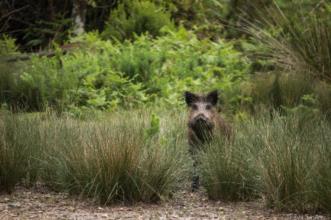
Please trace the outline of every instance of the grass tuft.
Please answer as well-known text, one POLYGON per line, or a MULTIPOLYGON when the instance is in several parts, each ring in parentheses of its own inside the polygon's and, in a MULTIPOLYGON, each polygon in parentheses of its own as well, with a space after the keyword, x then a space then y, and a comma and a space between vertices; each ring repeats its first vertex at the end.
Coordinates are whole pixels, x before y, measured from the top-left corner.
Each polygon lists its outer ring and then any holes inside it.
MULTIPOLYGON (((168 119, 150 121, 151 117, 148 112, 122 112, 106 116, 101 120, 75 120, 71 118, 49 114, 32 114, 16 115, 9 113, 2 113, 0 119, 0 190, 10 191, 19 183, 23 182, 32 184, 39 180, 56 190, 67 191, 71 193, 93 198, 97 201, 106 204, 117 201, 132 202, 138 201, 153 202, 169 197, 173 192, 181 186, 182 181, 186 179, 188 168, 187 164, 190 160, 187 155, 181 117, 175 116, 177 120, 172 123, 168 119)), ((154 113, 152 118, 158 117, 154 113)))
POLYGON ((285 116, 281 116, 275 113, 272 119, 269 115, 262 115, 257 119, 248 120, 237 126, 235 140, 231 143, 226 143, 218 140, 210 146, 201 154, 201 170, 205 187, 210 198, 225 200, 241 200, 259 196, 265 199, 268 206, 283 210, 304 212, 309 211, 315 212, 321 210, 330 212, 331 184, 330 185, 331 131, 331 125, 323 118, 315 118, 307 119, 296 114, 285 116))
POLYGON ((38 120, 34 116, 22 117, 16 116, 4 112, 0 112, 0 191, 5 191, 10 192, 14 187, 18 183, 24 179, 26 184, 33 184, 37 179, 39 164, 38 158, 41 158, 42 148, 43 147, 39 141, 42 137, 39 128, 38 120))

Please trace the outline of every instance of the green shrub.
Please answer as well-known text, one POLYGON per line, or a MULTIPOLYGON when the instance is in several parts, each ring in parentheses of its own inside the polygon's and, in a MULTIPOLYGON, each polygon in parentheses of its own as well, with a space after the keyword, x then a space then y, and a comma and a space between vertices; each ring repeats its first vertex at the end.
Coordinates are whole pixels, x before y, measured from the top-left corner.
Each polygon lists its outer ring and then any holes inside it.
POLYGON ((171 12, 172 17, 177 25, 182 25, 186 28, 195 32, 200 39, 210 39, 217 40, 222 37, 225 30, 224 25, 224 21, 229 9, 231 6, 228 1, 222 1, 218 0, 216 1, 196 0, 174 1, 150 0, 157 4, 162 6, 167 9, 171 12))
MULTIPOLYGON (((18 75, 20 74, 21 70, 24 66, 23 62, 7 62, 7 59, 11 57, 19 54, 16 47, 15 40, 5 35, 0 36, 0 103, 8 106, 12 106, 11 104, 17 100, 20 93, 16 92, 18 75)), ((16 106, 20 104, 16 102, 16 106)))
POLYGON ((174 25, 171 19, 170 13, 166 12, 163 8, 156 5, 153 2, 144 0, 137 1, 124 1, 124 3, 119 4, 117 8, 111 12, 108 21, 105 26, 105 30, 103 31, 102 35, 104 39, 119 39, 117 40, 133 39, 136 35, 140 35, 148 32, 151 36, 155 37, 161 35, 161 30, 163 27, 174 28, 174 25))
POLYGON ((41 57, 34 57, 22 70, 18 70, 18 74, 14 76, 14 86, 5 91, 6 97, 12 104, 22 103, 19 107, 23 106, 27 110, 42 110, 50 106, 60 111, 72 111, 79 115, 85 109, 112 110, 120 107, 129 108, 145 105, 162 105, 171 107, 182 105, 182 92, 187 89, 194 90, 199 90, 203 87, 215 88, 223 90, 224 100, 234 98, 227 104, 235 106, 239 101, 234 97, 239 94, 236 89, 242 80, 246 78, 249 67, 249 61, 239 52, 233 48, 233 44, 222 41, 214 42, 207 40, 200 41, 193 33, 181 29, 175 32, 168 30, 167 35, 155 39, 142 35, 132 42, 115 43, 101 40, 97 34, 92 33, 76 38, 72 42, 81 41, 82 48, 63 55, 59 52, 52 58, 41 57), (16 94, 10 97, 9 94, 16 94))
POLYGON ((17 51, 17 47, 15 43, 15 40, 5 35, 0 35, 0 58, 4 58, 1 56, 6 56, 15 54, 19 53, 17 51))
POLYGON ((118 54, 114 56, 114 64, 115 68, 143 86, 146 94, 150 97, 148 103, 164 103, 171 106, 177 106, 182 103, 182 92, 187 89, 196 90, 201 90, 202 87, 216 88, 224 90, 224 95, 229 94, 246 75, 249 68, 249 61, 234 49, 232 44, 221 41, 214 43, 208 40, 200 41, 193 33, 187 32, 184 28, 176 32, 168 31, 167 35, 154 40, 142 36, 138 38, 132 43, 128 42, 124 43, 118 54))

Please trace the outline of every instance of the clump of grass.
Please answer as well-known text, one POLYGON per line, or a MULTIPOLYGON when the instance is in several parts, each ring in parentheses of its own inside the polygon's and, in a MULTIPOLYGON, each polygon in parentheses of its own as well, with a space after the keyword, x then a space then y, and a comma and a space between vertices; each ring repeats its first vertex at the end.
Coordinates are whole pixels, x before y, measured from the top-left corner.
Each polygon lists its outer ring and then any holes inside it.
POLYGON ((132 202, 137 201, 153 202, 169 196, 180 184, 181 180, 185 178, 186 168, 185 150, 182 142, 183 138, 170 131, 156 132, 152 135, 146 137, 146 131, 149 127, 146 114, 126 114, 115 114, 109 119, 103 122, 78 122, 70 119, 62 120, 47 128, 52 138, 48 138, 46 145, 51 148, 49 153, 44 176, 49 185, 61 190, 66 190, 72 193, 94 198, 101 203, 106 204, 116 201, 132 202))
MULTIPOLYGON (((249 95, 251 96, 255 105, 262 103, 271 108, 279 109, 281 107, 294 107, 301 104, 302 98, 306 95, 314 94, 314 88, 318 88, 318 85, 311 83, 311 78, 306 75, 291 74, 277 73, 271 73, 267 74, 258 74, 252 77, 250 84, 251 84, 251 90, 249 95)), ((322 100, 322 98, 326 98, 326 94, 322 93, 320 96, 322 100)))
POLYGON ((103 204, 108 204, 116 201, 133 202, 137 201, 154 202, 168 197, 177 189, 186 178, 188 171, 189 158, 186 152, 184 133, 181 127, 181 116, 175 115, 176 119, 174 123, 168 120, 168 116, 161 120, 155 113, 152 118, 148 112, 122 112, 104 116, 99 120, 77 120, 67 117, 50 114, 32 114, 16 115, 8 113, 2 114, 0 118, 0 186, 1 190, 11 191, 16 184, 24 181, 32 185, 38 180, 44 182, 50 187, 56 190, 65 191, 95 199, 103 204))
POLYGON ((325 114, 330 121, 331 117, 331 84, 321 81, 317 82, 316 81, 316 86, 314 86, 314 93, 316 94, 318 101, 318 103, 319 107, 324 114, 325 112, 325 114))
MULTIPOLYGON (((103 204, 107 204, 118 201, 131 202, 139 201, 152 202, 168 197, 179 188, 187 176, 191 161, 187 153, 183 116, 175 112, 170 112, 159 117, 156 113, 152 114, 148 111, 112 113, 97 120, 78 120, 50 114, 35 115, 31 114, 24 115, 0 114, 0 190, 10 191, 15 185, 23 180, 31 184, 40 179, 55 190, 66 191, 94 199, 103 204)), ((263 198, 268 206, 283 210, 304 212, 309 211, 331 211, 331 175, 330 171, 331 165, 331 127, 328 121, 319 116, 304 117, 297 112, 284 115, 260 113, 259 118, 248 119, 237 124, 234 138, 231 142, 218 139, 208 145, 199 156, 202 181, 211 199, 234 200, 247 200, 259 197, 263 198)))
POLYGON ((330 212, 330 195, 331 191, 330 172, 331 127, 324 118, 314 118, 308 119, 297 114, 291 114, 284 116, 274 113, 272 117, 268 114, 261 115, 256 119, 245 121, 237 127, 235 139, 231 144, 216 140, 201 156, 201 167, 203 182, 206 187, 208 194, 212 199, 233 200, 241 200, 250 198, 258 195, 264 199, 269 207, 274 207, 280 210, 297 211, 301 212, 322 210, 330 212))
POLYGON ((268 58, 273 64, 286 72, 294 72, 298 74, 309 74, 316 79, 331 82, 331 30, 328 16, 323 17, 319 16, 319 12, 312 10, 309 14, 299 10, 295 13, 290 15, 280 9, 277 4, 272 4, 269 8, 260 11, 259 22, 253 23, 247 21, 247 25, 245 29, 253 38, 258 43, 264 46, 266 49, 263 56, 268 58), (264 16, 267 12, 268 16, 264 16))
POLYGON ((329 103, 331 103, 330 89, 331 77, 331 26, 329 13, 324 14, 318 9, 327 8, 327 3, 322 1, 318 4, 309 12, 300 9, 292 13, 294 11, 283 11, 275 1, 265 9, 257 9, 259 15, 257 22, 248 21, 243 30, 251 36, 251 40, 258 46, 255 55, 261 63, 265 61, 271 64, 277 72, 276 77, 272 75, 264 77, 260 80, 253 79, 252 82, 255 86, 256 92, 252 97, 275 108, 284 107, 293 107, 300 104, 304 95, 313 95, 316 99, 317 107, 325 114, 330 115, 329 111, 329 103), (276 84, 278 88, 274 89, 276 84), (278 81, 276 83, 269 83, 278 81), (262 83, 262 85, 257 84, 262 83))
POLYGON ((316 193, 312 184, 315 180, 317 174, 316 167, 320 162, 320 155, 318 153, 320 147, 329 143, 319 137, 324 135, 327 130, 321 129, 319 123, 307 122, 303 122, 298 116, 290 116, 283 118, 277 115, 272 121, 268 120, 258 121, 256 125, 260 128, 255 135, 258 137, 260 144, 260 156, 255 159, 261 179, 261 192, 265 198, 268 205, 283 210, 300 211, 317 210, 321 204, 315 204, 312 199, 316 193))
POLYGON ((40 158, 42 151, 42 147, 40 144, 41 134, 38 128, 39 124, 35 117, 31 116, 25 117, 19 117, 8 113, 0 112, 0 191, 5 191, 9 192, 14 188, 16 184, 20 182, 24 179, 26 184, 31 184, 36 181, 39 167, 39 162, 37 158, 40 158))
POLYGON ((209 198, 216 200, 219 199, 226 201, 248 200, 256 196, 255 193, 255 171, 249 162, 250 158, 245 155, 246 150, 240 146, 243 146, 240 139, 236 139, 235 143, 229 143, 222 140, 217 140, 206 148, 208 149, 200 155, 201 165, 200 171, 202 176, 202 182, 207 191, 209 198))

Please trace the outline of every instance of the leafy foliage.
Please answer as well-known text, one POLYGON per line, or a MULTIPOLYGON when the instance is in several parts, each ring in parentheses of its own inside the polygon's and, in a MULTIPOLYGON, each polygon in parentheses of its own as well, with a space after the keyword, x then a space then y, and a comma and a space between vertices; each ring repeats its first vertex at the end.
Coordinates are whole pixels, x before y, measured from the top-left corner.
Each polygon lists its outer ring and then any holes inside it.
POLYGON ((2 37, 0 39, 0 56, 2 56, 6 55, 11 54, 11 55, 17 53, 17 47, 15 43, 15 40, 11 38, 6 35, 2 35, 2 37))
POLYGON ((42 109, 47 106, 52 106, 60 110, 66 110, 77 107, 82 107, 100 109, 113 109, 119 106, 128 108, 140 105, 144 103, 163 103, 170 106, 178 106, 181 102, 182 92, 187 89, 196 90, 201 89, 202 85, 212 88, 222 89, 225 96, 238 85, 240 81, 246 77, 249 67, 249 61, 233 48, 233 44, 220 41, 216 43, 208 40, 199 41, 194 34, 183 29, 176 32, 167 31, 167 35, 153 40, 144 35, 131 42, 116 43, 102 40, 95 34, 89 34, 74 40, 85 42, 86 47, 76 50, 69 54, 61 55, 60 50, 54 58, 36 57, 31 60, 31 64, 26 67, 16 79, 19 83, 9 92, 21 94, 22 102, 26 104, 26 109, 42 109))
POLYGON ((171 20, 170 14, 162 9, 164 8, 159 7, 152 2, 144 0, 140 0, 138 1, 124 1, 124 3, 119 4, 116 9, 111 12, 108 21, 105 26, 105 30, 103 31, 102 35, 104 39, 116 39, 120 40, 129 39, 133 39, 135 35, 140 35, 148 32, 150 35, 155 37, 161 35, 161 30, 163 27, 174 28, 174 25, 171 20))
POLYGON ((15 42, 15 40, 5 35, 0 38, 0 105, 6 106, 14 101, 16 106, 20 106, 20 103, 13 100, 18 100, 21 93, 20 91, 13 88, 17 88, 18 79, 25 64, 21 62, 8 63, 6 60, 9 56, 14 56, 20 54, 17 49, 15 42))

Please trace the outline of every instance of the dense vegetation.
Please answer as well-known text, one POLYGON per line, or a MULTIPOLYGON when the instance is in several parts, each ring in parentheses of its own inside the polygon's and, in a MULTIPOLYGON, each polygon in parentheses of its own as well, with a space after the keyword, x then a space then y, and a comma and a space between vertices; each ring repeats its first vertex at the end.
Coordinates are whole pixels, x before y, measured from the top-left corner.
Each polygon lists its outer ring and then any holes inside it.
POLYGON ((149 122, 147 112, 127 112, 123 114, 112 115, 104 120, 91 120, 83 122, 67 118, 57 118, 54 114, 47 113, 43 116, 33 115, 14 116, 6 114, 2 116, 0 125, 1 135, 0 184, 2 190, 10 191, 15 184, 24 177, 28 184, 32 184, 39 179, 55 190, 63 190, 92 197, 105 204, 115 201, 144 201, 149 202, 158 200, 162 197, 167 196, 174 191, 185 178, 188 171, 187 161, 188 157, 184 147, 184 131, 178 127, 178 124, 170 124, 165 121, 160 122, 162 126, 162 130, 157 127, 150 126, 153 121, 149 122))
POLYGON ((201 169, 208 194, 212 199, 245 200, 253 199, 257 197, 263 197, 268 205, 279 209, 301 211, 324 209, 330 211, 330 172, 327 171, 331 164, 330 137, 330 124, 323 118, 314 117, 309 119, 300 117, 294 113, 284 118, 277 113, 271 118, 268 113, 260 115, 258 120, 253 118, 237 124, 235 140, 231 143, 225 143, 221 140, 215 140, 201 155, 202 164, 201 169))
POLYGON ((187 182, 192 160, 187 154, 184 102, 181 94, 186 90, 206 92, 217 88, 221 95, 219 109, 235 127, 235 139, 230 144, 218 139, 204 148, 199 157, 203 184, 211 199, 232 200, 246 200, 263 198, 268 206, 291 211, 318 211, 331 212, 331 178, 330 174, 331 162, 331 4, 326 1, 311 0, 275 1, 262 0, 246 1, 204 0, 168 1, 150 0, 131 1, 127 0, 51 1, 16 1, 4 0, 0 5, 0 190, 11 191, 17 183, 33 184, 42 179, 51 189, 84 195, 103 203, 118 201, 154 201, 168 197, 187 182))
MULTIPOLYGON (((148 104, 152 105, 156 102, 177 106, 181 103, 181 92, 187 89, 196 89, 206 86, 212 88, 222 88, 230 93, 241 81, 249 67, 249 61, 237 51, 233 47, 231 43, 221 42, 201 41, 197 39, 194 33, 181 29, 175 32, 168 30, 167 36, 153 39, 145 35, 136 38, 134 42, 127 41, 122 43, 101 40, 97 34, 90 33, 75 40, 84 45, 82 49, 77 49, 63 56, 59 50, 58 55, 51 58, 43 57, 35 57, 30 60, 28 65, 22 67, 20 76, 16 79, 14 74, 10 75, 3 84, 11 93, 2 94, 2 100, 14 108, 18 106, 27 110, 41 110, 48 106, 52 106, 59 110, 68 110, 77 108, 85 108, 107 110, 115 109, 119 107, 136 107, 143 104, 148 104)), ((7 91, 4 87, 1 91, 7 91)))
MULTIPOLYGON (((39 181, 44 182, 52 189, 86 196, 104 204, 119 201, 144 201, 149 202, 169 198, 176 190, 186 188, 192 162, 188 154, 185 131, 185 113, 158 111, 160 118, 154 113, 144 111, 113 113, 98 119, 79 120, 61 116, 60 118, 52 113, 20 115, 2 114, 0 121, 0 151, 0 182, 2 190, 10 191, 22 178, 27 186, 39 181)), ((226 143, 221 139, 217 139, 205 148, 199 156, 201 163, 199 170, 203 183, 210 198, 231 201, 250 200, 262 197, 268 206, 283 210, 306 212, 311 211, 323 211, 330 212, 331 160, 330 139, 331 126, 325 119, 317 116, 309 119, 294 114, 284 117, 275 112, 273 118, 266 112, 257 117, 237 123, 235 139, 230 143, 226 143)))

